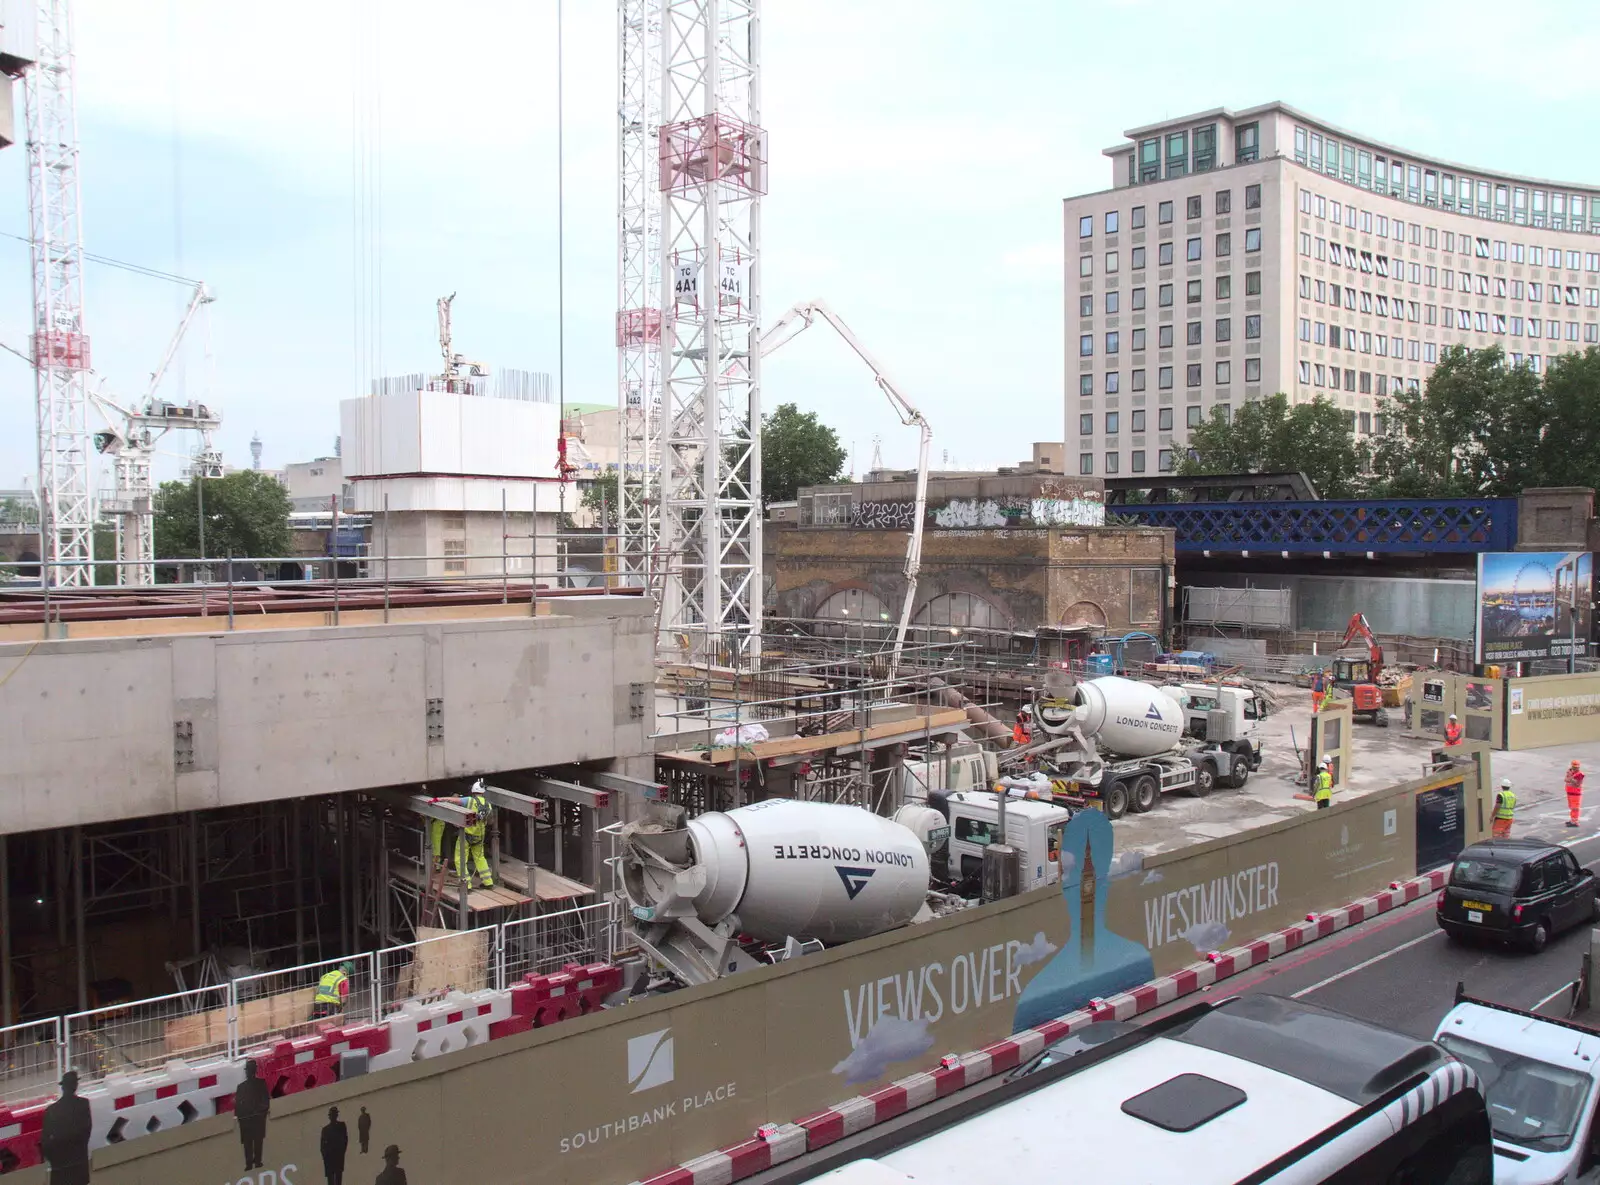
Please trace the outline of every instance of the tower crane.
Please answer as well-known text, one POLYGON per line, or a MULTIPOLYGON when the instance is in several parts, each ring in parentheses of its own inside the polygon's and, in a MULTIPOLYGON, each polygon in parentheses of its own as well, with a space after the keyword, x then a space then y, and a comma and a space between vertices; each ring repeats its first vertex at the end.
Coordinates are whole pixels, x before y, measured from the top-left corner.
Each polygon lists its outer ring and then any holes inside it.
POLYGON ((923 526, 926 510, 929 454, 932 436, 931 427, 922 413, 900 390, 844 321, 820 299, 794 305, 760 335, 759 350, 763 359, 809 327, 819 317, 828 323, 867 366, 902 423, 919 431, 919 447, 914 515, 903 568, 906 587, 888 673, 888 682, 891 695, 901 660, 917 590, 923 539, 923 526))

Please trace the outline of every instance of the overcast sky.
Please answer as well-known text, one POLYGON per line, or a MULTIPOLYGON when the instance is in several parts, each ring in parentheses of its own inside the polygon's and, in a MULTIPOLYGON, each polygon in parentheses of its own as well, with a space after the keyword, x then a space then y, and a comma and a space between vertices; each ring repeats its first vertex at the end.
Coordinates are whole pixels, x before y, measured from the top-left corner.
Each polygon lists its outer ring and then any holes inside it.
MULTIPOLYGON (((1600 38, 1588 2, 1346 3, 1336 9, 1148 0, 768 0, 763 21, 765 123, 770 132, 771 182, 763 213, 767 320, 797 300, 821 296, 839 310, 935 427, 935 463, 1008 464, 1062 433, 1061 197, 1109 186, 1110 165, 1099 153, 1128 127, 1198 110, 1281 99, 1355 131, 1468 164, 1597 185, 1600 168, 1576 149, 1594 138, 1600 38), (1503 57, 1507 36, 1519 47, 1514 70, 1503 57)), ((249 464, 248 441, 259 430, 270 467, 332 451, 339 403, 368 375, 435 367, 434 298, 455 290, 456 349, 494 365, 557 371, 555 0, 278 0, 76 0, 85 242, 90 251, 207 281, 212 288, 209 365, 197 332, 167 393, 209 397, 227 417, 221 443, 230 464, 249 464), (361 235, 364 191, 382 211, 361 235), (357 185, 363 166, 381 184, 357 185)), ((607 0, 566 0, 566 395, 569 402, 615 402, 616 8, 607 0)), ((877 433, 889 464, 911 464, 915 447, 853 355, 819 328, 791 344, 766 367, 765 400, 815 410, 868 460, 877 433)), ((180 286, 90 265, 85 317, 107 391, 138 395, 171 335, 186 295, 180 286)), ((0 487, 34 471, 32 375, 0 354, 0 487)), ((26 245, 1 237, 0 341, 23 346, 31 300, 26 245)), ((25 160, 20 145, 0 154, 0 232, 27 235, 25 160)))

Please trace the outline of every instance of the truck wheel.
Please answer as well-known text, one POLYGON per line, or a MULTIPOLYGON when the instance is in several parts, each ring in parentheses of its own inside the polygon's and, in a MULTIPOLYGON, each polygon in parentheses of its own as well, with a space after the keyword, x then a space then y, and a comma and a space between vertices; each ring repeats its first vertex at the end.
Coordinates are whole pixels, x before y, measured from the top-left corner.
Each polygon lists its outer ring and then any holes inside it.
POLYGON ((1129 797, 1127 785, 1119 780, 1109 784, 1103 792, 1104 796, 1103 800, 1104 812, 1108 818, 1113 820, 1122 818, 1126 814, 1129 803, 1129 797))
POLYGON ((1159 784, 1153 776, 1146 774, 1134 779, 1131 786, 1130 805, 1133 812, 1146 813, 1155 806, 1159 793, 1159 784))
POLYGON ((1231 758, 1230 765, 1229 785, 1234 788, 1242 788, 1246 785, 1251 772, 1249 760, 1245 755, 1235 753, 1231 758))
POLYGON ((1208 761, 1201 761, 1196 764, 1196 777, 1190 791, 1192 796, 1198 798, 1203 798, 1209 795, 1215 787, 1216 781, 1216 768, 1208 761))

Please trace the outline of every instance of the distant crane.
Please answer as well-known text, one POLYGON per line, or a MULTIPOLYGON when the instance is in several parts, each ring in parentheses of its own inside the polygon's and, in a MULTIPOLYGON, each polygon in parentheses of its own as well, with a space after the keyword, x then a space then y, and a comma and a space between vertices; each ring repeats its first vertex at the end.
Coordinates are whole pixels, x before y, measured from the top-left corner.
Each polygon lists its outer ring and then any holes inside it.
POLYGON ((488 371, 484 364, 468 360, 464 356, 453 351, 451 312, 456 293, 437 299, 438 333, 444 369, 437 381, 443 384, 442 390, 455 393, 472 393, 471 378, 487 376, 488 371))
POLYGON ((903 424, 916 427, 919 432, 919 444, 916 495, 913 519, 903 570, 906 588, 888 672, 888 682, 891 695, 901 660, 917 590, 923 539, 923 525, 926 509, 931 427, 921 412, 897 387, 844 321, 821 300, 813 300, 795 305, 759 336, 759 351, 762 359, 791 340, 820 317, 828 323, 867 366, 903 424))

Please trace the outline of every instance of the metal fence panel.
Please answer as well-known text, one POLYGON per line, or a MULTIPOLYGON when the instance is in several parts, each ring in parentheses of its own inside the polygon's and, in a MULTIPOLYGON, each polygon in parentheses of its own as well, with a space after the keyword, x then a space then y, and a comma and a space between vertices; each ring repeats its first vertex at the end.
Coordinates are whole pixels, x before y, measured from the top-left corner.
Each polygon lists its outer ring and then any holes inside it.
POLYGON ((226 985, 216 985, 146 1000, 135 1001, 77 1013, 62 1018, 65 1064, 87 1079, 98 1079, 114 1073, 131 1073, 163 1065, 168 1061, 229 1053, 229 999, 226 985))
POLYGON ((366 954, 241 977, 230 982, 235 1015, 235 1051, 315 1033, 318 1024, 371 1022, 376 1019, 375 954, 366 954), (313 1001, 321 976, 349 964, 349 989, 343 1009, 319 1017, 313 1001))
POLYGON ((610 900, 559 912, 508 922, 502 926, 504 981, 507 985, 514 984, 529 974, 547 974, 559 971, 566 963, 586 963, 608 961, 613 956, 614 908, 610 900))
POLYGON ((496 926, 441 935, 377 952, 376 961, 380 996, 379 1017, 388 1016, 408 1001, 435 998, 450 990, 471 992, 499 986, 498 935, 496 926))
POLYGON ((56 1018, 0 1028, 0 1103, 13 1103, 26 1099, 54 1097, 63 1068, 61 1061, 61 1018, 56 1018))

